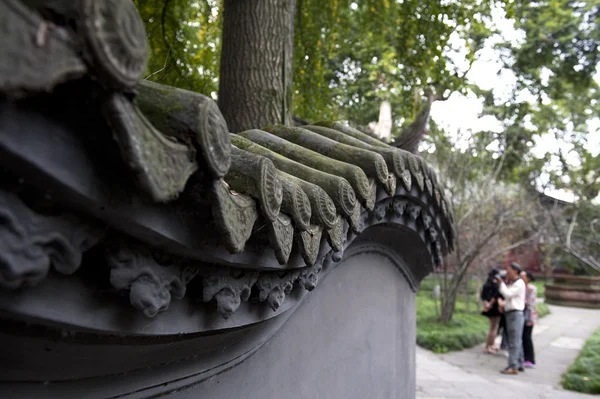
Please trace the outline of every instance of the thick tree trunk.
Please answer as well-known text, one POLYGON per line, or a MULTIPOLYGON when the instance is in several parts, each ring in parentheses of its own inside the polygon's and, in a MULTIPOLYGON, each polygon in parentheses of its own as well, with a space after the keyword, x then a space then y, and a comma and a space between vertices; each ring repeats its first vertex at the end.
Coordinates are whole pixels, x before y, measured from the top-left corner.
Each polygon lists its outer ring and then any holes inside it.
POLYGON ((297 0, 225 0, 222 48, 220 73, 219 106, 228 124, 230 131, 235 132, 264 127, 273 124, 291 124, 291 110, 292 60, 295 4, 297 0))

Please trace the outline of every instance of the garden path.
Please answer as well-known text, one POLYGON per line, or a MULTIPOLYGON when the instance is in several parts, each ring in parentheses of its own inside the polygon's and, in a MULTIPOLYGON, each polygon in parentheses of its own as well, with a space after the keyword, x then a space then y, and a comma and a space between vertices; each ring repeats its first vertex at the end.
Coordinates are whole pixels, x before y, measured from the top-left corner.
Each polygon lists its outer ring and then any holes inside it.
POLYGON ((537 365, 537 369, 529 369, 515 376, 505 376, 498 372, 506 366, 507 360, 503 354, 490 355, 482 352, 482 347, 478 346, 467 350, 439 355, 417 347, 417 399, 446 398, 513 398, 517 395, 528 398, 559 399, 597 397, 563 390, 560 384, 561 375, 575 359, 585 341, 600 325, 600 310, 591 310, 549 305, 551 312, 536 325, 533 333, 537 365))

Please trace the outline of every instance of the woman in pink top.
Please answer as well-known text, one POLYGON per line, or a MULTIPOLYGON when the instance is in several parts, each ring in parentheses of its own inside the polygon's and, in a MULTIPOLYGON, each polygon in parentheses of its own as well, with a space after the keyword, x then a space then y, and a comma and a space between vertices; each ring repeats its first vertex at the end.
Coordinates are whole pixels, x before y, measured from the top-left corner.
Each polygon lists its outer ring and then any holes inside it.
POLYGON ((521 277, 526 284, 526 290, 524 316, 525 324, 523 330, 523 335, 522 339, 523 341, 524 361, 523 366, 527 368, 535 368, 535 359, 534 348, 532 340, 532 331, 538 317, 537 314, 536 304, 537 296, 537 287, 530 283, 536 280, 529 271, 521 271, 521 277))

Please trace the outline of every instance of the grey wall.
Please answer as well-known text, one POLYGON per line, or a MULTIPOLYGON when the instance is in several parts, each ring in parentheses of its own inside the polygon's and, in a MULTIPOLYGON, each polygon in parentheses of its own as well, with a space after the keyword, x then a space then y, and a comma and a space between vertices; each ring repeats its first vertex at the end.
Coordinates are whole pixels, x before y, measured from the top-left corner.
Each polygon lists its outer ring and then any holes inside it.
POLYGON ((404 277, 388 259, 376 253, 365 253, 347 259, 321 281, 319 285, 273 338, 242 364, 202 383, 172 395, 181 399, 212 398, 329 398, 359 399, 390 398, 415 398, 415 325, 416 321, 415 296, 404 277))

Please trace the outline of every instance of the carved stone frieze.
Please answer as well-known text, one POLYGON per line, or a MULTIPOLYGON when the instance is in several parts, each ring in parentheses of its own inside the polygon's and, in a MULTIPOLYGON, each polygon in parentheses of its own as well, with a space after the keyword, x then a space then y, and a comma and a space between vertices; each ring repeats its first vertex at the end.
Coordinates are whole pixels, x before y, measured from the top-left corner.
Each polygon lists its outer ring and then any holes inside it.
POLYGON ((407 209, 409 215, 412 220, 415 221, 419 218, 422 209, 421 206, 417 205, 413 203, 409 203, 407 209))
POLYGON ((239 307, 242 301, 247 301, 250 296, 252 287, 256 282, 258 278, 258 272, 251 272, 232 270, 215 269, 211 274, 203 275, 202 281, 203 291, 203 302, 215 301, 219 312, 223 318, 228 319, 239 307))
POLYGON ((424 189, 424 176, 419 163, 417 156, 413 155, 409 153, 406 153, 406 159, 408 166, 409 171, 416 182, 418 187, 422 192, 424 189))
POLYGON ((425 228, 425 229, 429 229, 432 225, 432 219, 429 215, 422 213, 422 215, 421 219, 425 228))
POLYGON ((69 275, 77 271, 81 264, 82 254, 96 244, 103 235, 104 230, 93 222, 84 220, 77 216, 67 213, 54 216, 48 216, 38 213, 30 208, 15 194, 0 190, 0 286, 11 289, 38 284, 45 278, 51 267, 60 273, 69 275))
POLYGON ((111 269, 110 282, 113 287, 119 290, 128 290, 131 304, 144 313, 148 317, 152 317, 168 309, 172 297, 176 299, 182 299, 185 295, 187 283, 197 274, 197 269, 188 265, 182 264, 168 257, 160 257, 153 254, 148 248, 137 246, 131 246, 125 243, 114 243, 108 246, 106 252, 106 258, 108 265, 111 269))
POLYGON ((412 185, 412 178, 409 170, 408 169, 404 169, 399 177, 400 180, 403 186, 407 192, 410 192, 412 185))
POLYGON ((383 157, 376 152, 339 142, 313 131, 315 129, 325 129, 321 127, 314 127, 311 129, 306 129, 298 127, 277 126, 267 128, 268 131, 293 143, 300 145, 317 153, 326 155, 327 157, 358 166, 363 170, 368 177, 375 179, 381 184, 385 184, 387 180, 388 170, 387 165, 383 157))
MULTIPOLYGON (((392 147, 353 128, 335 122, 299 129, 277 126, 231 134, 216 102, 202 94, 141 80, 150 53, 145 30, 134 0, 0 0, 0 39, 0 81, 0 142, 0 292, 4 297, 2 316, 8 324, 2 331, 10 357, 0 364, 11 373, 3 379, 23 397, 63 397, 85 392, 97 381, 109 383, 93 395, 107 397, 176 395, 238 365, 268 341, 336 265, 349 274, 329 285, 333 290, 309 301, 319 306, 319 299, 337 298, 349 279, 374 278, 368 285, 379 289, 382 281, 400 274, 379 268, 387 263, 401 269, 403 281, 387 286, 412 299, 420 281, 453 247, 452 208, 432 169, 420 157, 392 147), (107 233, 84 215, 59 212, 66 206, 105 221, 107 233), (50 271, 51 275, 35 289, 8 291, 39 283, 50 271), (95 250, 82 254, 94 245, 102 245, 104 257, 95 250), (67 328, 69 339, 51 340, 67 328), (376 264, 365 273, 359 262, 376 264), (19 188, 19 195, 3 191, 5 187, 19 188), (23 364, 23 346, 27 348, 29 361, 23 364), (100 362, 86 362, 100 351, 100 362), (71 362, 67 355, 75 353, 80 361, 71 362), (142 198, 136 185, 149 195, 142 198)), ((335 280, 341 274, 331 273, 328 278, 335 280)))
POLYGON ((442 213, 444 217, 449 217, 448 212, 449 214, 449 210, 448 205, 445 198, 442 198, 441 203, 442 213))
POLYGON ((297 280, 300 273, 299 271, 291 271, 289 272, 261 272, 256 283, 256 286, 259 291, 259 299, 262 303, 265 299, 273 311, 276 311, 281 305, 285 299, 285 298, 292 290, 294 286, 294 282, 297 280))
MULTIPOLYGON (((356 194, 350 184, 345 178, 321 171, 290 159, 274 151, 252 141, 245 137, 263 137, 266 132, 254 131, 241 132, 242 135, 234 134, 231 135, 231 142, 237 147, 269 158, 275 165, 278 170, 286 179, 294 181, 302 187, 307 194, 311 189, 305 185, 310 184, 320 187, 333 201, 338 210, 342 215, 349 216, 351 215, 357 201, 356 194)), ((311 204, 315 203, 313 198, 311 204)), ((313 208, 313 214, 316 212, 313 208)))
POLYGON ((123 158, 134 173, 136 180, 143 190, 156 202, 167 202, 177 197, 184 189, 188 179, 198 169, 195 160, 195 150, 164 135, 160 132, 148 121, 137 107, 122 94, 112 94, 105 105, 105 116, 115 132, 123 158))
POLYGON ((400 198, 394 198, 392 202, 392 207, 393 211, 397 218, 403 216, 406 210, 408 205, 408 201, 404 199, 400 198))
POLYGON ((333 227, 325 230, 325 232, 328 242, 334 251, 341 251, 343 248, 343 241, 344 223, 342 218, 338 215, 336 218, 336 221, 333 227))
POLYGON ((291 216, 297 229, 301 231, 305 230, 309 227, 312 214, 312 209, 309 198, 300 185, 291 179, 287 179, 285 174, 282 172, 278 172, 283 188, 283 197, 281 211, 291 216))
POLYGON ((125 89, 134 87, 144 71, 146 67, 149 51, 149 47, 144 26, 134 2, 117 0, 81 0, 81 14, 82 30, 90 55, 93 59, 93 68, 105 84, 112 88, 125 89))
POLYGON ((302 269, 300 272, 298 280, 301 287, 308 291, 311 291, 315 289, 318 283, 319 279, 319 274, 322 268, 322 264, 316 264, 312 266, 302 269))
POLYGON ((425 231, 427 231, 427 236, 431 242, 436 242, 438 239, 438 233, 436 229, 434 228, 429 228, 425 231))
POLYGON ((316 263, 320 248, 320 244, 323 230, 320 226, 312 225, 308 229, 297 234, 297 242, 300 249, 300 253, 304 260, 308 265, 313 265, 316 263))
POLYGON ((314 169, 330 174, 336 175, 345 178, 352 186, 358 199, 364 203, 368 200, 370 193, 370 187, 368 179, 362 169, 357 166, 329 158, 326 156, 293 143, 268 132, 259 130, 249 130, 238 134, 283 156, 314 169))
POLYGON ((425 177, 425 185, 427 192, 430 196, 433 195, 433 185, 430 179, 426 176, 425 177))
POLYGON ((397 186, 397 179, 396 175, 389 173, 387 181, 385 186, 386 190, 386 193, 391 196, 395 194, 397 186))
POLYGON ((231 165, 225 179, 232 189, 243 194, 253 197, 258 201, 262 215, 269 221, 274 221, 279 213, 283 197, 283 190, 281 181, 271 160, 262 156, 232 146, 231 159, 231 165))
POLYGON ((352 214, 348 219, 351 228, 355 233, 359 233, 361 232, 363 228, 363 224, 361 216, 362 210, 362 209, 361 205, 357 203, 352 214))
POLYGON ((20 95, 30 92, 50 91, 57 85, 67 80, 81 76, 87 71, 85 64, 80 60, 73 46, 73 38, 66 29, 56 26, 45 20, 35 11, 29 9, 17 0, 2 0, 0 4, 0 26, 2 30, 2 43, 0 47, 0 91, 14 95, 20 95))
POLYGON ((212 214, 215 221, 215 224, 226 247, 231 253, 239 253, 243 251, 246 243, 251 236, 253 227, 258 217, 258 213, 256 203, 252 198, 238 193, 232 192, 227 184, 221 179, 212 182, 212 214))
POLYGON ((380 203, 375 206, 375 207, 373 211, 373 215, 376 221, 380 222, 384 219, 389 208, 387 203, 380 203))
POLYGON ((425 187, 427 192, 429 196, 433 196, 433 184, 431 176, 432 174, 431 168, 430 168, 422 157, 418 157, 417 159, 419 164, 420 170, 422 171, 424 182, 425 187))
POLYGON ((373 179, 369 179, 369 195, 365 204, 365 207, 371 212, 374 208, 377 198, 376 199, 377 193, 377 184, 375 180, 373 179))
POLYGON ((441 204, 442 194, 439 188, 437 188, 434 190, 434 194, 435 202, 439 208, 440 206, 441 208, 441 204))
POLYGON ((342 235, 341 239, 342 241, 341 246, 341 250, 337 251, 335 249, 328 253, 325 258, 324 265, 326 261, 327 263, 329 257, 332 261, 336 263, 341 261, 343 259, 344 253, 348 239, 348 231, 345 229, 342 230, 342 235))
POLYGON ((207 171, 215 178, 222 178, 228 172, 231 161, 231 141, 226 122, 214 100, 202 94, 152 82, 144 79, 137 86, 138 95, 136 101, 141 110, 155 126, 165 134, 175 137, 183 141, 192 143, 198 151, 197 159, 203 170, 207 171))
POLYGON ((335 222, 336 212, 335 204, 328 194, 322 188, 315 184, 299 179, 294 176, 281 172, 279 172, 282 178, 295 183, 306 193, 311 209, 311 223, 315 225, 319 225, 325 228, 331 228, 335 222))
POLYGON ((292 249, 294 238, 294 227, 290 218, 283 214, 279 214, 274 222, 268 222, 268 223, 266 228, 270 243, 275 252, 276 257, 279 263, 283 265, 287 263, 292 249))

